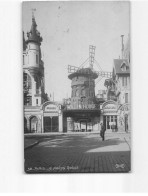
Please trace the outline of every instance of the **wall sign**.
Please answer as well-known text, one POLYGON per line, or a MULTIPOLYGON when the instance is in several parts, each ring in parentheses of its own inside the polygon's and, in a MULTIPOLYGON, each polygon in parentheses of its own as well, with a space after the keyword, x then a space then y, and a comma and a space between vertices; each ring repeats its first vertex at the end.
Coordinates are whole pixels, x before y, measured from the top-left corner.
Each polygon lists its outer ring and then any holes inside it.
POLYGON ((44 111, 47 112, 52 112, 50 113, 55 112, 53 113, 57 112, 58 112, 58 106, 53 104, 49 104, 46 106, 45 107, 44 111))
POLYGON ((117 106, 115 104, 111 103, 108 103, 106 104, 102 107, 103 111, 103 113, 116 113, 117 111, 117 106))

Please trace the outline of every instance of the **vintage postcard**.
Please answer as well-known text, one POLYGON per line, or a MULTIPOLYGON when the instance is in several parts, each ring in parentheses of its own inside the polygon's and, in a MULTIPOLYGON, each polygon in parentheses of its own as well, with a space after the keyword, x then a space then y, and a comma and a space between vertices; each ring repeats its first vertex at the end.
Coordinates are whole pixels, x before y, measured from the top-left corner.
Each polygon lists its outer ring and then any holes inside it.
POLYGON ((127 1, 49 1, 42 2, 40 1, 34 2, 29 1, 22 4, 22 11, 23 19, 22 23, 23 67, 24 124, 24 169, 26 173, 123 173, 131 171, 131 101, 130 97, 131 93, 130 76, 131 65, 130 60, 130 3, 127 1))

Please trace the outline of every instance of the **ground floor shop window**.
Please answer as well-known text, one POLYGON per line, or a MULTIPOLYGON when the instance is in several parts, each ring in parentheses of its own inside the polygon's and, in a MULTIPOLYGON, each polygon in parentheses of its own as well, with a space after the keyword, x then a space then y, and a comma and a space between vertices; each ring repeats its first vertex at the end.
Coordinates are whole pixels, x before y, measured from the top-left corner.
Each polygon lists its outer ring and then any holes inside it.
POLYGON ((106 130, 113 130, 111 129, 116 130, 117 130, 117 115, 105 115, 107 116, 103 116, 103 123, 106 128, 106 130))

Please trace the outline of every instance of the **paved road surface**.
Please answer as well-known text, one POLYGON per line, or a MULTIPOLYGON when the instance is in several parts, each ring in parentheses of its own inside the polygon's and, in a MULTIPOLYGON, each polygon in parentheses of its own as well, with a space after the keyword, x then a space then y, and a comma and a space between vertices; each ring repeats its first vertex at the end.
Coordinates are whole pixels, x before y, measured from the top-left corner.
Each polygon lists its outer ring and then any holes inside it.
POLYGON ((106 140, 102 141, 99 134, 95 134, 59 135, 50 136, 40 139, 40 136, 36 137, 40 142, 39 144, 29 149, 25 150, 25 171, 28 173, 48 173, 46 172, 53 173, 90 173, 123 172, 130 172, 130 138, 128 134, 121 134, 113 133, 111 134, 106 134, 106 140))

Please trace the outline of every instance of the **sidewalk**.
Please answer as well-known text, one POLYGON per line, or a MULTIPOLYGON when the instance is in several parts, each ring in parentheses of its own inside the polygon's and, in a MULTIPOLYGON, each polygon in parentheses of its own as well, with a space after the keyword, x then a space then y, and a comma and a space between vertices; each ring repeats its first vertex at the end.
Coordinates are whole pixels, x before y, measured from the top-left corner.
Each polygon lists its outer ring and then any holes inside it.
POLYGON ((35 139, 25 139, 24 142, 24 149, 27 149, 36 145, 40 142, 39 141, 35 139))
MULTIPOLYGON (((42 137, 46 136, 57 135, 78 135, 93 134, 98 134, 101 132, 99 131, 95 131, 91 132, 55 132, 41 133, 28 133, 24 134, 25 137, 29 137, 27 136, 31 137, 42 136, 42 137)), ((130 135, 130 132, 127 133, 123 132, 108 132, 105 134, 125 134, 130 135)))

